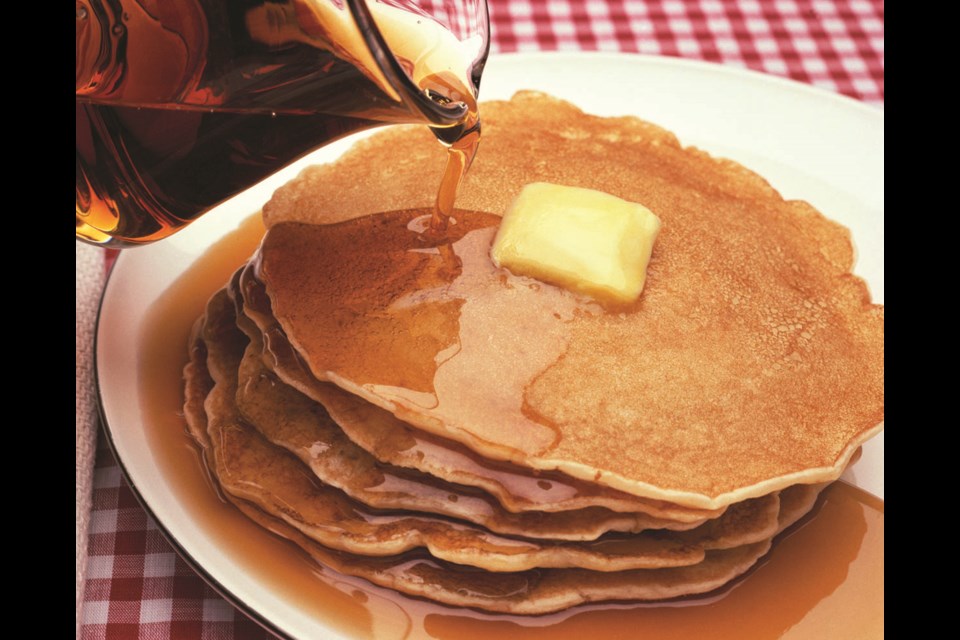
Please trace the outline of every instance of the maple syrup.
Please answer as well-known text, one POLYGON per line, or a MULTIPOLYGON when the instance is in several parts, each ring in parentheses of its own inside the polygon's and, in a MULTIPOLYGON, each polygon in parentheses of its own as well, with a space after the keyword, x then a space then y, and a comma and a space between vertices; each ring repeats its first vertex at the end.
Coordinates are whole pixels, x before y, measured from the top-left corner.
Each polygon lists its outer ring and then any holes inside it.
POLYGON ((873 639, 883 637, 883 603, 884 501, 840 481, 824 491, 815 512, 779 537, 770 553, 746 575, 715 594, 660 603, 613 603, 582 606, 555 614, 531 617, 490 614, 413 599, 316 566, 297 547, 263 530, 219 497, 207 476, 197 448, 186 432, 182 414, 183 372, 190 329, 209 298, 256 249, 264 229, 256 215, 217 243, 192 265, 149 310, 140 341, 139 382, 148 438, 188 517, 200 523, 262 588, 274 592, 331 628, 350 637, 485 639, 489 637, 562 640, 589 637, 621 638, 648 637, 663 640, 697 638, 749 640, 777 638, 803 640, 828 637, 873 639))
POLYGON ((310 151, 351 133, 386 123, 417 123, 431 126, 440 141, 449 146, 449 164, 438 198, 437 227, 450 212, 460 179, 478 148, 480 125, 475 97, 488 46, 485 0, 449 4, 474 14, 458 17, 466 30, 454 36, 448 29, 417 9, 415 3, 311 0, 231 2, 223 0, 170 0, 158 3, 77 1, 76 176, 76 219, 78 239, 114 247, 132 246, 158 240, 175 232, 217 204, 251 186, 310 151))

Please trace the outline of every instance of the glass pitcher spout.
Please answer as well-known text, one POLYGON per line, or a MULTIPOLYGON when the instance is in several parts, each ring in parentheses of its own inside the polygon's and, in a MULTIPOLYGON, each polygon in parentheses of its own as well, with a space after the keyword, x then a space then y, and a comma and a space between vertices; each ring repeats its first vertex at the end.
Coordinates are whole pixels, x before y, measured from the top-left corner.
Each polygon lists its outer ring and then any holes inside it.
POLYGON ((77 238, 113 247, 137 246, 166 237, 215 206, 313 150, 350 133, 387 123, 418 123, 432 127, 443 142, 451 144, 465 131, 479 127, 476 101, 480 77, 489 47, 486 1, 443 3, 443 16, 425 11, 418 2, 346 0, 113 0, 77 0, 77 238))

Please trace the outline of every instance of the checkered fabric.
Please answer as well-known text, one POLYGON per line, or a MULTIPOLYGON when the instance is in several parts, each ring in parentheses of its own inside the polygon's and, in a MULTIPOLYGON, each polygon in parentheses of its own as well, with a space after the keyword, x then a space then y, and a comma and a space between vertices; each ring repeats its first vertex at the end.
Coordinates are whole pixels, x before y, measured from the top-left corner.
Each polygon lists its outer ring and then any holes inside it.
POLYGON ((884 7, 881 0, 612 0, 604 1, 546 0, 489 2, 494 52, 557 50, 633 52, 698 59, 749 68, 826 88, 878 106, 883 104, 884 7))
POLYGON ((273 637, 217 594, 173 550, 153 520, 146 514, 123 479, 120 470, 108 449, 101 446, 97 458, 93 507, 89 533, 89 554, 84 597, 82 637, 120 640, 173 638, 186 640, 195 638, 252 640, 273 637))
MULTIPOLYGON (((884 6, 882 0, 549 0, 543 1, 489 0, 492 51, 621 51, 699 59, 764 71, 839 92, 873 105, 882 106, 884 94, 884 6)), ((82 639, 255 639, 272 637, 213 591, 169 546, 153 521, 138 504, 107 448, 98 449, 89 540, 89 557, 81 625, 82 639)))

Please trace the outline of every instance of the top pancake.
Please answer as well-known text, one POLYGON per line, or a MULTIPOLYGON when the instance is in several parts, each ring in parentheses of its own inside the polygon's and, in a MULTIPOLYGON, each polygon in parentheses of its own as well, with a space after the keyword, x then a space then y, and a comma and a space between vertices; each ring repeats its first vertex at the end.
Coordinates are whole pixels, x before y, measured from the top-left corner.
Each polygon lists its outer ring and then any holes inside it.
POLYGON ((449 243, 429 243, 417 234, 417 212, 403 212, 336 225, 310 226, 283 223, 292 220, 327 223, 371 213, 429 205, 444 157, 431 137, 416 129, 393 129, 364 141, 336 163, 311 169, 279 191, 263 211, 269 230, 261 249, 259 272, 280 325, 314 373, 432 433, 455 439, 485 456, 540 469, 553 469, 638 495, 701 508, 717 508, 795 484, 837 479, 856 447, 883 427, 883 309, 871 304, 864 282, 850 274, 854 254, 847 231, 802 202, 783 200, 765 181, 737 164, 682 147, 669 132, 632 118, 598 118, 542 94, 522 93, 509 102, 484 104, 484 143, 457 203, 466 208, 501 214, 526 182, 541 181, 598 189, 647 206, 663 220, 641 300, 628 308, 611 310, 579 295, 495 268, 487 257, 497 219, 487 214, 462 214, 449 243))

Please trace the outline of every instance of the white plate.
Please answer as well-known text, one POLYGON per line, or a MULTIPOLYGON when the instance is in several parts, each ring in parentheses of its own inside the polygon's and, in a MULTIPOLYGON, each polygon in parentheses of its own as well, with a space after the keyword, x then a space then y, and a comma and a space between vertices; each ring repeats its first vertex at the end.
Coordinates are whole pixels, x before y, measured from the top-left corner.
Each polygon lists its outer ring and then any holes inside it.
MULTIPOLYGON (((868 281, 875 301, 883 302, 884 180, 884 112, 826 91, 754 72, 678 59, 630 55, 545 53, 492 56, 483 76, 482 99, 508 98, 517 89, 539 89, 575 103, 588 112, 605 115, 634 114, 674 131, 684 143, 739 161, 767 178, 786 198, 804 198, 829 217, 851 228, 860 257, 855 271, 868 281)), ((203 573, 231 597, 278 630, 297 637, 343 637, 313 614, 281 595, 258 587, 229 554, 222 553, 217 540, 183 508, 176 483, 166 476, 148 440, 138 377, 140 338, 146 311, 206 248, 263 205, 273 191, 309 164, 331 161, 352 144, 356 136, 333 144, 294 164, 163 243, 122 253, 117 261, 103 296, 97 336, 96 359, 103 414, 117 457, 148 510, 203 573)), ((847 480, 883 498, 883 434, 865 446, 864 458, 847 480)))

